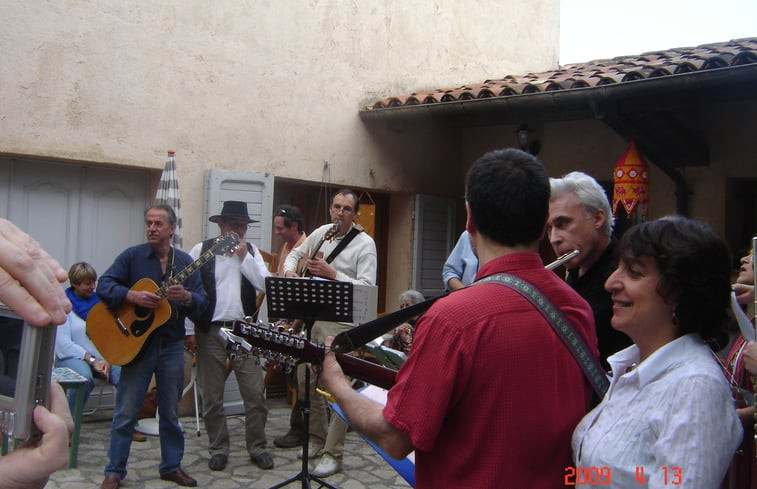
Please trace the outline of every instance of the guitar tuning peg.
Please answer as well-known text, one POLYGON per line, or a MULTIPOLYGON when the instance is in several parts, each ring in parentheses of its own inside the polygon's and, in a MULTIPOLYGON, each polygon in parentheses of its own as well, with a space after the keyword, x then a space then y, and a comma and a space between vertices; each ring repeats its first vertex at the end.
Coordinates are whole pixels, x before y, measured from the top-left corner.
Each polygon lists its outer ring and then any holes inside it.
POLYGON ((253 323, 253 317, 251 316, 245 316, 243 320, 245 321, 243 322, 249 323, 247 324, 253 323))

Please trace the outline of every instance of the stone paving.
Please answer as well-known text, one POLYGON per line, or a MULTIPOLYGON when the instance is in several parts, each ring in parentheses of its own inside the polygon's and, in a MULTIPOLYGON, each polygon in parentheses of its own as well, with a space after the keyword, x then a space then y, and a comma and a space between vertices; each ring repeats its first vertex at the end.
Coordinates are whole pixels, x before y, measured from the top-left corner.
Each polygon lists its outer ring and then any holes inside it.
MULTIPOLYGON (((243 415, 228 416, 228 422, 232 437, 232 451, 225 471, 212 471, 208 469, 207 435, 200 420, 201 436, 196 435, 195 417, 184 417, 180 419, 185 431, 185 451, 182 466, 198 483, 198 487, 219 489, 254 488, 269 488, 298 474, 302 469, 301 460, 296 457, 300 449, 281 449, 273 446, 273 438, 287 432, 290 409, 284 398, 269 399, 269 416, 266 430, 269 442, 269 452, 273 458, 276 467, 272 470, 262 470, 250 462, 244 447, 243 415)), ((46 489, 56 489, 99 488, 103 478, 103 470, 107 460, 111 411, 100 411, 96 415, 85 418, 82 428, 77 468, 62 470, 52 475, 46 489)), ((356 433, 349 432, 346 439, 342 473, 323 479, 330 485, 342 489, 381 488, 397 489, 410 487, 402 477, 356 433)), ((128 476, 121 483, 121 488, 170 489, 180 487, 172 482, 159 480, 158 471, 160 452, 159 439, 149 435, 146 443, 133 442, 128 465, 128 476)), ((296 481, 284 487, 294 489, 303 488, 302 481, 296 481)), ((310 487, 319 488, 318 483, 312 482, 310 487)))

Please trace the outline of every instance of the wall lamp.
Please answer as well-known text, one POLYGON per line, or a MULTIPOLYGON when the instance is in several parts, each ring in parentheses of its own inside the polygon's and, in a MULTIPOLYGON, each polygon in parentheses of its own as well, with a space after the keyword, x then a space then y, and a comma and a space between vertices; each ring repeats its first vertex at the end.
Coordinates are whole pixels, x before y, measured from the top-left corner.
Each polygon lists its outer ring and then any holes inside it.
POLYGON ((526 151, 534 155, 538 154, 541 148, 540 142, 534 138, 529 144, 529 137, 533 131, 533 130, 529 128, 527 124, 523 123, 518 128, 515 132, 517 136, 518 144, 521 150, 526 151))

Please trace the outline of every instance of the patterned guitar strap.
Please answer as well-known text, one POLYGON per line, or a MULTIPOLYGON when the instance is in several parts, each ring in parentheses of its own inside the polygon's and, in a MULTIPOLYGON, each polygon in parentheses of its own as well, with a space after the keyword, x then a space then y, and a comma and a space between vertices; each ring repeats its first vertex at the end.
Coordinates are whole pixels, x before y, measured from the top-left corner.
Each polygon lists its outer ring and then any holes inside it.
POLYGON ((610 385, 599 360, 589 353, 589 348, 582 336, 578 334, 569 320, 532 284, 516 276, 504 272, 483 278, 475 283, 496 283, 507 287, 519 293, 533 305, 544 317, 571 353, 583 371, 601 401, 610 385))

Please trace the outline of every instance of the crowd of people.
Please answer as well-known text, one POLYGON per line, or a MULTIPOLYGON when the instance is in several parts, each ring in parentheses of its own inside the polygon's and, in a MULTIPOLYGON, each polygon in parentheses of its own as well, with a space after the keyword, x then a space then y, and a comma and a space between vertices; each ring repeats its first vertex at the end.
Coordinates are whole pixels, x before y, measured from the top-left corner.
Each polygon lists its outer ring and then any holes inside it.
MULTIPOLYGON (((514 487, 549 488, 598 484, 615 487, 751 488, 755 478, 753 376, 757 374, 757 344, 736 331, 731 306, 754 302, 753 250, 743 258, 735 285, 731 283, 732 258, 726 243, 708 223, 676 215, 636 224, 616 240, 610 202, 597 180, 581 171, 550 179, 543 164, 530 153, 506 148, 485 154, 470 167, 465 184, 466 225, 440 274, 448 292, 419 317, 398 326, 384 344, 406 355, 384 406, 360 395, 329 350, 321 364, 301 367, 286 379, 297 393, 288 432, 273 439, 276 448, 290 449, 306 445, 315 477, 328 477, 342 470, 347 423, 333 413, 315 388, 324 388, 338 404, 350 424, 396 460, 415 452, 416 487, 514 487), (565 263, 565 278, 545 268, 538 246, 545 236, 557 256, 577 250, 579 254, 565 263), (600 366, 601 383, 591 377, 592 365, 600 366), (310 399, 308 427, 303 418, 306 396, 310 399)), ((224 410, 224 383, 233 370, 244 405, 244 435, 250 462, 265 471, 275 465, 267 447, 264 369, 253 355, 230 356, 219 330, 246 316, 256 316, 267 276, 299 277, 303 275, 375 286, 378 258, 374 241, 355 221, 361 204, 356 193, 345 188, 332 195, 329 222, 305 234, 301 210, 289 205, 279 206, 273 216, 274 231, 283 240, 278 270, 270 272, 256 246, 244 239, 252 219, 244 202, 226 200, 220 213, 209 218, 223 237, 235 232, 238 242, 229 253, 203 260, 198 273, 173 280, 182 270, 206 255, 216 239, 199 242, 186 253, 170 245, 177 219, 171 206, 153 205, 144 212, 146 243, 127 247, 100 277, 85 261, 72 265, 68 273, 29 236, 7 220, 0 220, 0 300, 32 325, 59 324, 55 365, 69 367, 87 378, 87 396, 97 376, 118 386, 102 489, 117 489, 126 475, 130 448, 144 396, 153 378, 156 385, 161 450, 158 477, 189 488, 198 484, 181 466, 185 441, 177 416, 183 387, 185 350, 195 354, 208 444, 208 469, 220 472, 227 466, 231 440, 224 410), (173 314, 147 340, 134 360, 121 366, 109 363, 87 335, 86 321, 92 307, 130 308, 139 316, 151 317, 167 300, 173 314), (145 278, 164 287, 152 289, 140 285, 145 278)), ((43 436, 0 458, 0 487, 44 487, 50 473, 66 465, 72 421, 62 389, 52 386, 50 409, 38 405, 33 417, 43 436)), ((335 336, 354 327, 352 323, 281 318, 281 323, 296 330, 308 325, 311 341, 330 345, 335 336)), ((401 308, 424 301, 421 293, 410 289, 400 296, 401 308)))

